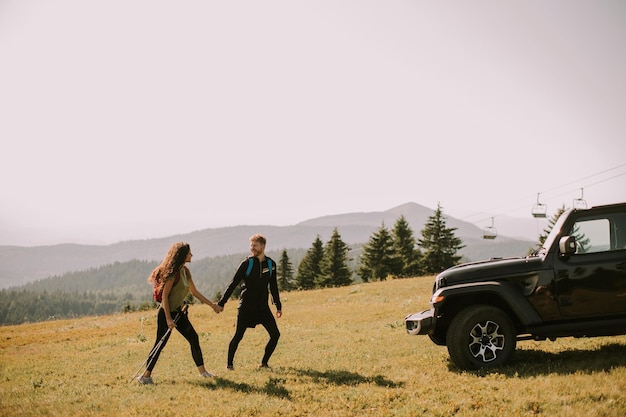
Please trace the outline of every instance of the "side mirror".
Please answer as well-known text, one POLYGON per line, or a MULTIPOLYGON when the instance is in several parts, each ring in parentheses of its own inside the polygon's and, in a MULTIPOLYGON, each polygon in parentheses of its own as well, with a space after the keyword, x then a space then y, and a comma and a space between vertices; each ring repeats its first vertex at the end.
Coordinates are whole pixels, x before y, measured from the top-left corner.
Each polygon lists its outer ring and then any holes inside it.
POLYGON ((559 246, 560 252, 562 256, 570 255, 576 253, 576 240, 574 236, 563 236, 559 241, 559 246))

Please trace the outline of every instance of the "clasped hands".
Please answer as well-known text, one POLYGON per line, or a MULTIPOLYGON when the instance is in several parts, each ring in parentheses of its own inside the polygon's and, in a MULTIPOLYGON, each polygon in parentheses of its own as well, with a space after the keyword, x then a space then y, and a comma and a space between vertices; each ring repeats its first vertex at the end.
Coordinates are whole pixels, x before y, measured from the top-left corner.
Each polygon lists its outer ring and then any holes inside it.
MULTIPOLYGON (((224 309, 224 307, 216 303, 214 303, 210 305, 216 314, 217 314, 221 313, 224 309)), ((279 309, 276 313, 276 317, 279 318, 282 316, 282 311, 280 310, 279 309)))

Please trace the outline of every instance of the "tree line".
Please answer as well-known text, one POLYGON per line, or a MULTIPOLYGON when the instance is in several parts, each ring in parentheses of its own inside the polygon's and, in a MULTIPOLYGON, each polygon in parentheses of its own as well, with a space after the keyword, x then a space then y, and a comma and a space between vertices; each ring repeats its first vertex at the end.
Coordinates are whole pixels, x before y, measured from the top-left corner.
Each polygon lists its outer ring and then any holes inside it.
POLYGON ((457 264, 461 259, 457 252, 464 247, 461 240, 454 233, 456 229, 447 227, 442 208, 439 204, 433 215, 429 217, 421 233, 422 238, 416 239, 414 233, 405 217, 400 215, 391 231, 383 224, 370 237, 368 243, 362 246, 357 268, 353 272, 348 265, 351 260, 349 246, 342 239, 336 228, 329 240, 325 245, 318 235, 295 270, 285 249, 282 253, 277 269, 279 288, 283 290, 302 290, 349 285, 356 279, 366 282, 385 279, 410 277, 437 273, 457 264))
MULTIPOLYGON (((358 281, 365 282, 438 273, 458 263, 462 259, 457 253, 463 246, 462 241, 454 235, 456 228, 448 228, 440 205, 429 218, 421 232, 421 238, 415 238, 414 233, 404 216, 400 216, 390 231, 384 223, 372 234, 366 244, 350 246, 343 242, 339 230, 335 228, 329 240, 325 244, 318 235, 308 250, 292 250, 290 257, 286 249, 267 253, 277 261, 277 279, 281 291, 304 290, 329 287, 346 286, 358 281)), ((101 315, 155 308, 157 304, 152 299, 152 291, 146 287, 146 278, 158 263, 134 260, 53 277, 12 289, 0 290, 0 325, 91 315, 101 315)), ((218 299, 242 259, 242 254, 203 259, 194 262, 191 269, 197 288, 211 298, 218 299)))

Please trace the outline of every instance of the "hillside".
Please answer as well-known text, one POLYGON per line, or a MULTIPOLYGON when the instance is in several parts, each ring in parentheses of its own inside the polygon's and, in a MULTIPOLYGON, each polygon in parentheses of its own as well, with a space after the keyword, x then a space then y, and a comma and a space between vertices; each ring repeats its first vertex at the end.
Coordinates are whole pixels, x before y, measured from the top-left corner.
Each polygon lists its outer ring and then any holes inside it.
MULTIPOLYGON (((325 242, 330 236, 334 228, 338 229, 343 241, 349 244, 362 244, 367 242, 372 233, 384 223, 386 227, 392 228, 397 218, 404 214, 417 239, 429 216, 433 214, 434 210, 414 203, 409 203, 382 212, 352 213, 320 217, 289 226, 247 225, 208 229, 156 239, 127 241, 105 246, 68 244, 32 247, 0 246, 0 289, 20 285, 50 276, 97 267, 103 265, 134 260, 156 261, 161 259, 171 244, 177 241, 185 241, 191 244, 196 260, 227 255, 246 253, 248 249, 248 237, 255 233, 264 233, 268 238, 268 250, 297 249, 308 249, 318 234, 325 242)), ((500 236, 494 241, 481 240, 482 230, 470 223, 447 216, 448 227, 458 227, 457 233, 466 246, 460 253, 468 260, 477 260, 491 257, 514 256, 523 256, 534 242, 500 236)))
POLYGON ((249 329, 238 348, 234 372, 224 370, 228 345, 234 329, 236 305, 227 303, 225 311, 217 316, 208 306, 191 306, 190 319, 198 333, 207 369, 220 375, 218 379, 199 379, 185 340, 174 331, 154 371, 155 386, 141 386, 131 379, 145 360, 154 340, 155 316, 153 311, 3 327, 0 342, 0 415, 5 416, 256 416, 412 417, 417 416, 622 416, 626 414, 626 336, 586 339, 563 338, 553 342, 521 341, 509 365, 490 372, 462 372, 450 364, 446 348, 434 345, 426 336, 408 336, 403 326, 403 316, 427 307, 433 276, 283 294, 283 316, 277 321, 282 335, 268 370, 256 368, 268 337, 262 328, 249 329))
MULTIPOLYGON (((153 286, 147 282, 147 278, 158 262, 131 260, 50 277, 7 289, 0 289, 0 326, 91 315, 105 315, 123 311, 150 309, 156 305, 153 300, 153 286)), ((238 265, 244 259, 244 254, 237 254, 193 261, 189 266, 197 289, 210 299, 217 300, 230 281, 238 265)), ((305 249, 290 251, 289 257, 294 266, 304 257, 305 249)), ((269 252, 268 255, 274 259, 280 259, 280 253, 269 252)), ((349 266, 354 269, 354 263, 349 266)))

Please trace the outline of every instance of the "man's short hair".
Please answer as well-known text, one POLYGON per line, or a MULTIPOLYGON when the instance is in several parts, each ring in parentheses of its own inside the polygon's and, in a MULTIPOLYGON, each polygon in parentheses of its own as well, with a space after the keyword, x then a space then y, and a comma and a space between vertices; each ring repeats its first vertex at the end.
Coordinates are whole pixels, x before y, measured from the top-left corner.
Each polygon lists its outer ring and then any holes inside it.
POLYGON ((265 246, 266 242, 266 238, 261 234, 256 234, 252 236, 251 236, 249 240, 252 242, 258 242, 265 246))

